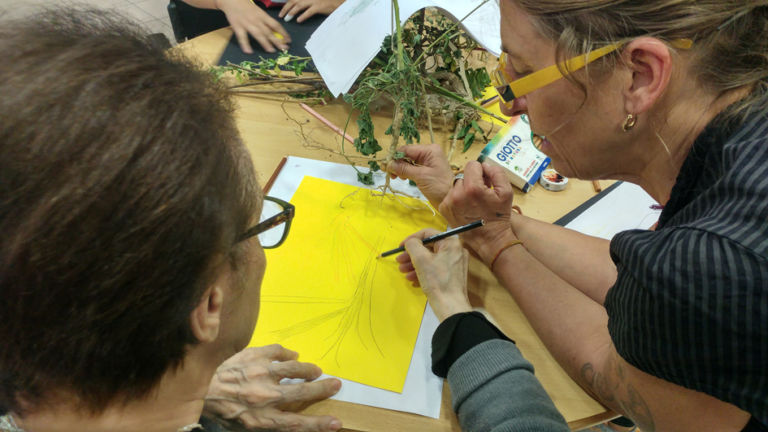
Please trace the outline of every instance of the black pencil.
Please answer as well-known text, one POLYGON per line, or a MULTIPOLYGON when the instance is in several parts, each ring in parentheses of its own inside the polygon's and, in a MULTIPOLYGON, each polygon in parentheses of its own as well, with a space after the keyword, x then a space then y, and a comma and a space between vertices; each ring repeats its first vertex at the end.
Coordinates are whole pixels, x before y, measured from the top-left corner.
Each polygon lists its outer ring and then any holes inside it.
POLYGON ((485 107, 490 104, 496 102, 499 96, 497 95, 496 95, 484 100, 482 100, 479 104, 480 106, 485 107))
MULTIPOLYGON (((425 245, 431 243, 453 236, 484 225, 484 220, 479 220, 469 224, 448 230, 448 231, 426 238, 421 242, 425 245)), ((404 245, 397 248, 384 252, 378 257, 382 258, 405 251, 404 245)))

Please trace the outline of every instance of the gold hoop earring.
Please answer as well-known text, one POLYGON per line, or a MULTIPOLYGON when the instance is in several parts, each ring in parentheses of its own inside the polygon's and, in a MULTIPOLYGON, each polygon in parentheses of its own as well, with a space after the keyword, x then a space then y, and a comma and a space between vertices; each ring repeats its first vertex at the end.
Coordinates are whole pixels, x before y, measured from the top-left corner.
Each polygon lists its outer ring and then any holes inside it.
POLYGON ((626 120, 622 126, 622 128, 624 132, 628 132, 634 128, 637 122, 637 117, 633 114, 628 114, 626 120))

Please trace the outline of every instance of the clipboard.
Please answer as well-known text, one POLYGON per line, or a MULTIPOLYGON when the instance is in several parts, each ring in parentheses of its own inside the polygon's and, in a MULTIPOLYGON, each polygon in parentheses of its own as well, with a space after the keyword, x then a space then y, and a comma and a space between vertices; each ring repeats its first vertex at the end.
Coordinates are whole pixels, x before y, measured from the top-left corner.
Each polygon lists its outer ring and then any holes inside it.
POLYGON ((566 226, 577 217, 586 211, 596 203, 607 196, 607 195, 620 186, 623 182, 618 180, 616 183, 598 193, 553 223, 556 225, 566 226))
MULTIPOLYGON (((257 6, 262 7, 268 15, 280 23, 290 35, 292 41, 289 46, 288 53, 300 57, 311 57, 305 46, 307 42, 316 29, 325 21, 326 16, 320 15, 315 15, 300 23, 293 20, 286 22, 278 16, 280 8, 265 8, 262 4, 257 2, 257 6)), ((216 65, 223 66, 228 63, 239 64, 245 61, 259 62, 260 58, 269 59, 275 59, 279 56, 280 52, 270 53, 264 50, 254 38, 249 35, 249 41, 254 54, 245 54, 240 47, 236 36, 233 33, 222 55, 216 65)), ((307 65, 306 71, 316 71, 315 66, 311 60, 307 65)))
POLYGON ((555 222, 555 224, 589 235, 610 240, 616 234, 623 231, 636 229, 648 230, 658 221, 662 207, 639 186, 628 182, 617 182, 585 202, 555 222))

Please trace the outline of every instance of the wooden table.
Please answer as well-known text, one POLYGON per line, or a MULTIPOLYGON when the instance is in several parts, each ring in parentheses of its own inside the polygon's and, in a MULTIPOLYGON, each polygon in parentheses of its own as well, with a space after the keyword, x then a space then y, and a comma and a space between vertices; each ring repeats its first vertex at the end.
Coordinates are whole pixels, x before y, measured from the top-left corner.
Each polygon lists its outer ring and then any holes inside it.
MULTIPOLYGON (((535 366, 536 374, 571 428, 575 430, 587 427, 616 416, 585 393, 560 367, 541 342, 512 298, 483 264, 473 259, 469 274, 470 299, 474 306, 485 308, 494 318, 504 332, 514 338, 525 357, 535 366)), ((236 99, 238 107, 236 114, 239 131, 252 156, 261 185, 269 178, 283 156, 291 155, 344 163, 343 157, 329 151, 310 148, 303 144, 295 120, 303 123, 305 131, 313 140, 329 148, 338 149, 340 138, 293 103, 283 103, 239 95, 236 99)), ((440 419, 436 420, 416 415, 332 400, 321 402, 310 407, 304 412, 319 414, 332 414, 341 419, 346 430, 361 431, 412 432, 435 431, 460 431, 459 426, 450 406, 448 386, 444 392, 440 419)), ((549 192, 538 186, 526 195, 516 190, 515 203, 521 207, 526 215, 549 222, 554 221, 595 194, 591 183, 573 179, 565 192, 549 192)), ((181 44, 178 49, 205 66, 216 63, 231 36, 231 29, 221 29, 181 44)), ((317 111, 338 125, 343 125, 349 113, 348 105, 341 103, 334 103, 327 106, 315 107, 317 111)), ((461 166, 478 155, 481 146, 476 144, 467 154, 456 155, 451 163, 461 166)), ((374 118, 378 133, 382 135, 387 126, 388 117, 374 118)), ((443 132, 436 136, 437 141, 447 143, 449 133, 443 132)), ((349 128, 352 135, 356 133, 353 121, 349 128)))

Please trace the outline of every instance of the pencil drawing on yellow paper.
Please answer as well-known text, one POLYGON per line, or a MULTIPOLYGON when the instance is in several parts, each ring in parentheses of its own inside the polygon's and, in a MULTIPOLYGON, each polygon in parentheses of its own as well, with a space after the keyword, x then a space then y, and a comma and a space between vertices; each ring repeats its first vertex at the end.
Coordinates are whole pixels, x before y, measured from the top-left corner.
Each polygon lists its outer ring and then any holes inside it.
POLYGON ((427 299, 418 288, 412 287, 398 270, 395 258, 375 259, 380 252, 397 246, 407 236, 425 227, 445 229, 445 222, 437 216, 421 201, 405 197, 382 196, 376 192, 326 180, 305 176, 291 201, 297 209, 287 241, 277 249, 267 250, 268 268, 262 285, 261 310, 251 345, 256 346, 277 342, 300 353, 300 360, 316 363, 328 374, 392 391, 401 392, 404 384, 427 299))

